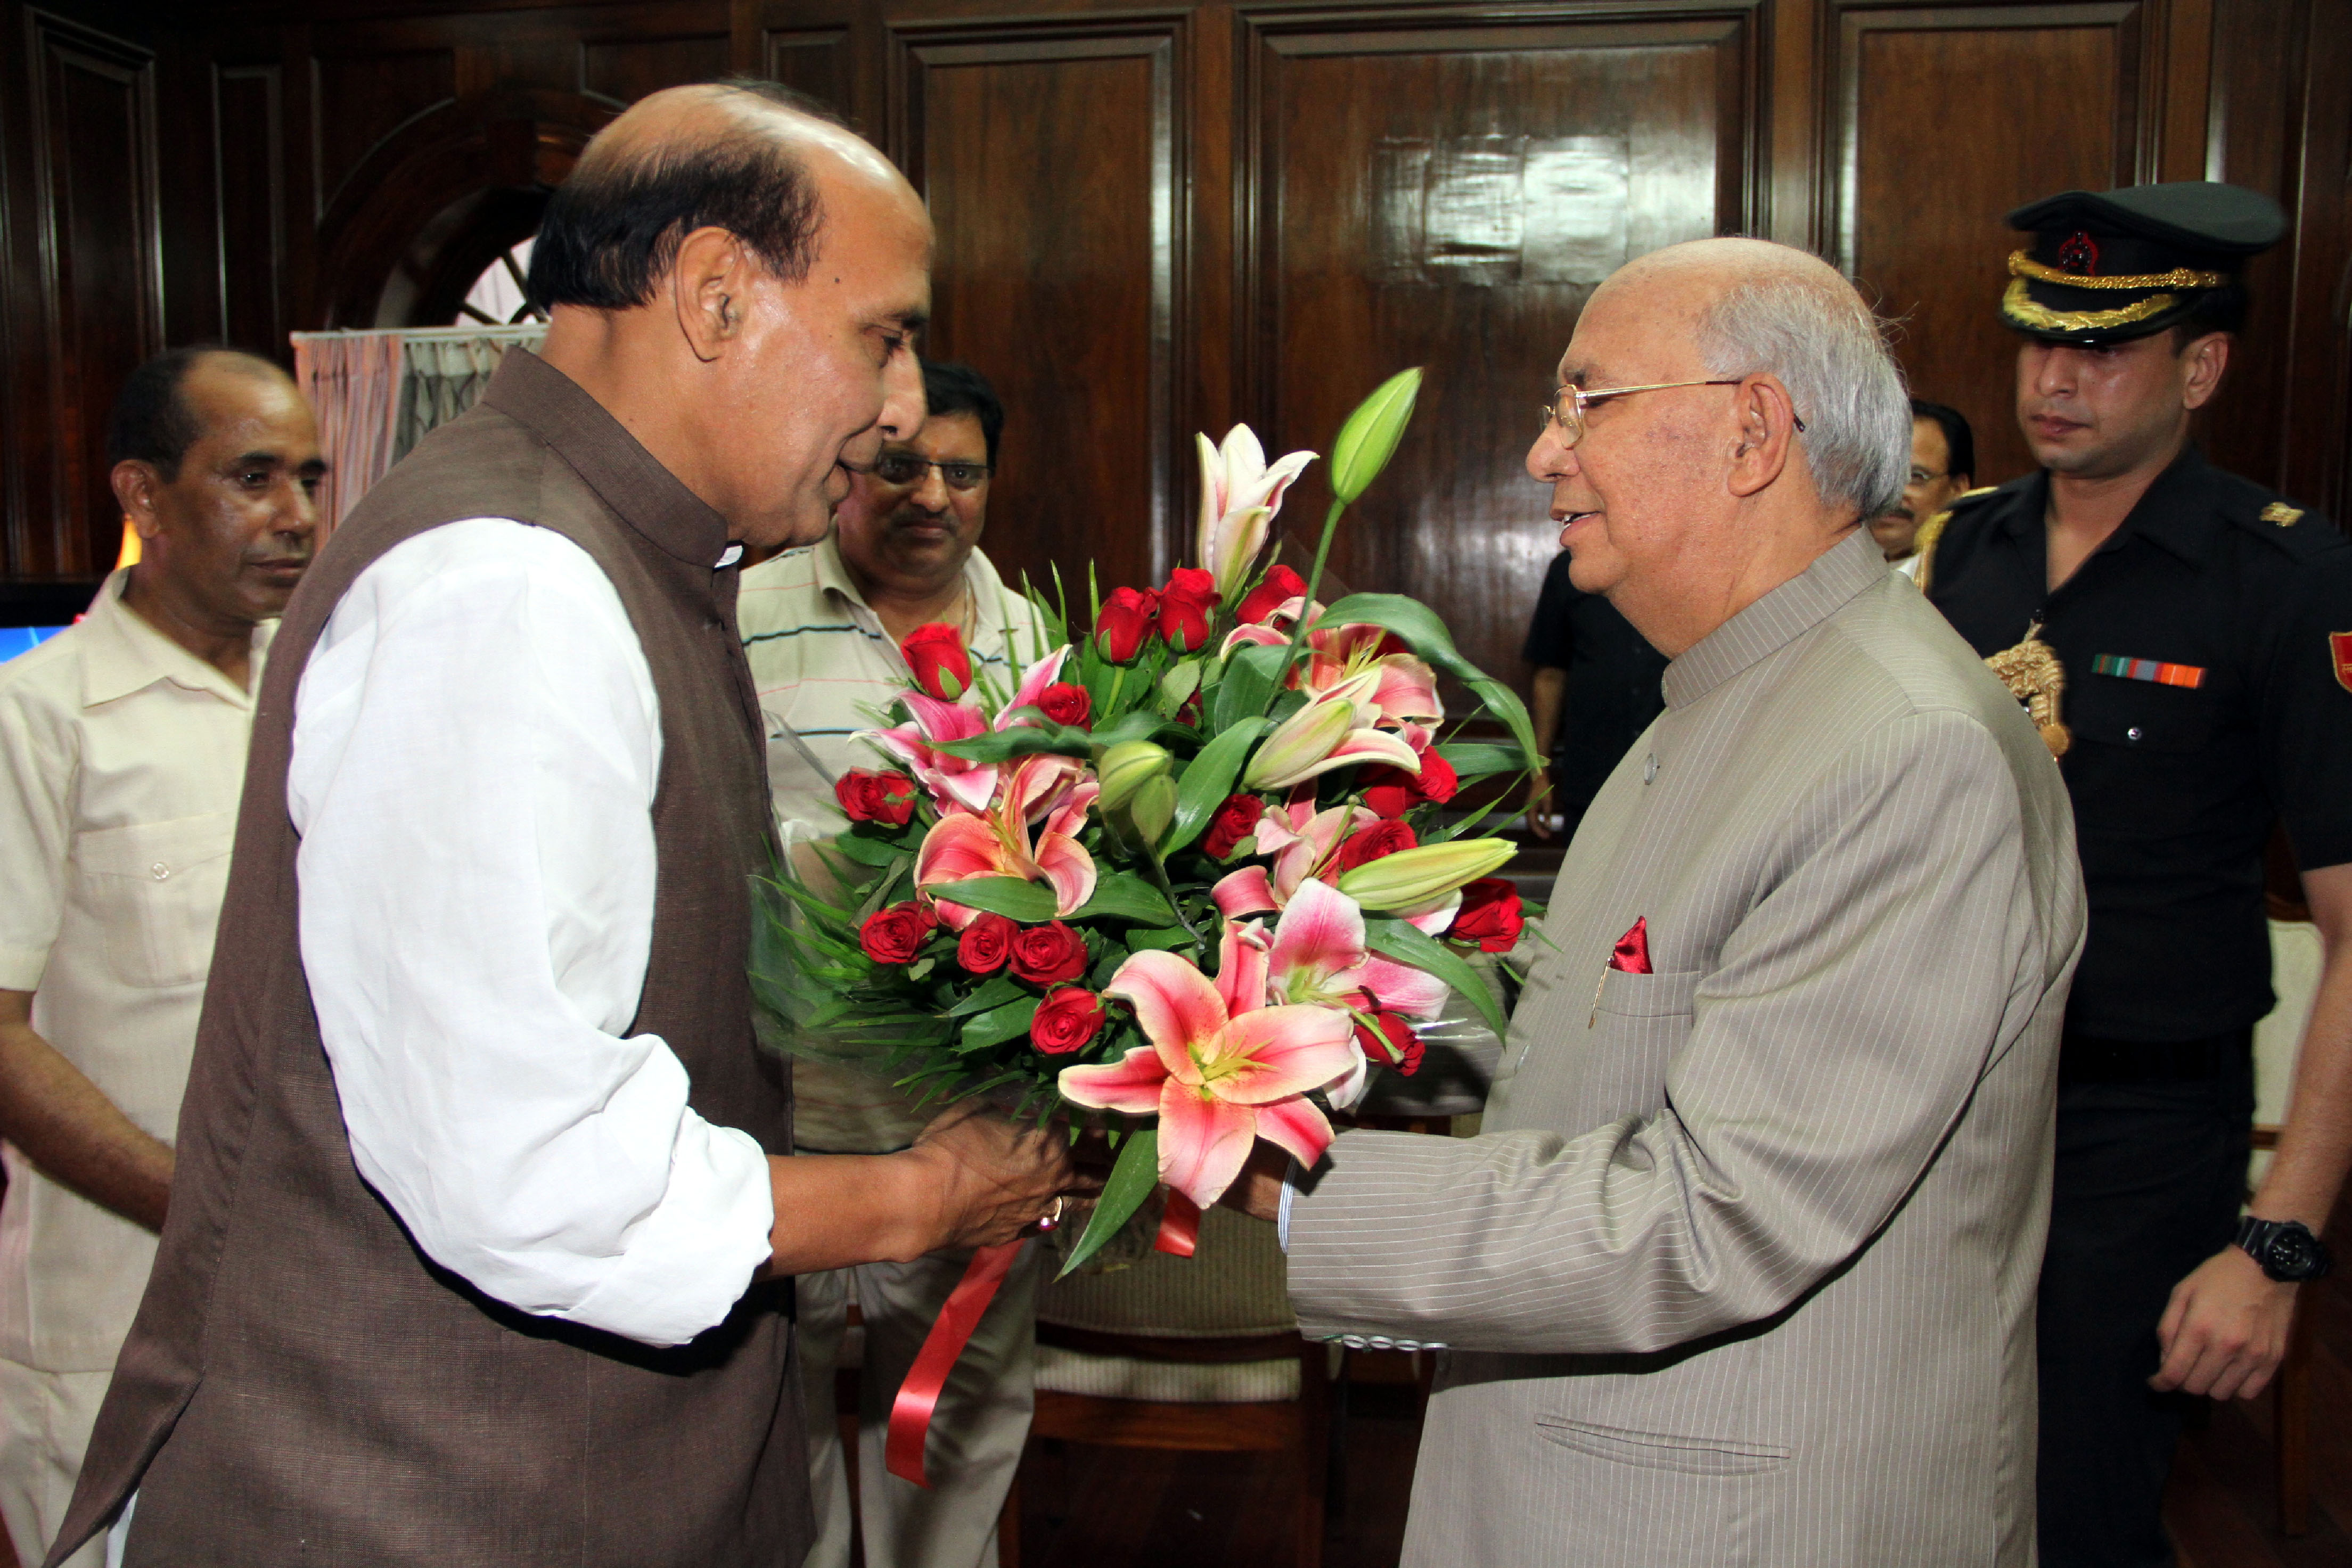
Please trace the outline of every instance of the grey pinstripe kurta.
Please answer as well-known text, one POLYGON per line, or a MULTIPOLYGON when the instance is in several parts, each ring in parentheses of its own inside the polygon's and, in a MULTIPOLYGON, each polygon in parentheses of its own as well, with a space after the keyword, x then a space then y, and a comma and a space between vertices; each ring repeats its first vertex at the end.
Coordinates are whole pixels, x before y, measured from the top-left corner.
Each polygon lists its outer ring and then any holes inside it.
POLYGON ((1546 929, 1553 944, 1519 1008, 1481 1137, 1465 1141, 1367 1132, 1344 1134, 1290 1217, 1290 1291, 1310 1335, 1382 1335, 1447 1344, 1420 1456, 1405 1560, 1413 1565, 2025 1564, 2033 1535, 2033 1291, 2047 1223, 2057 1037, 2084 923, 2070 810, 2057 769, 2017 704, 1861 529, 1671 664, 1665 712, 1604 786, 1569 852, 1546 929), (1608 971, 1612 946, 1645 916, 1654 974, 1608 971))

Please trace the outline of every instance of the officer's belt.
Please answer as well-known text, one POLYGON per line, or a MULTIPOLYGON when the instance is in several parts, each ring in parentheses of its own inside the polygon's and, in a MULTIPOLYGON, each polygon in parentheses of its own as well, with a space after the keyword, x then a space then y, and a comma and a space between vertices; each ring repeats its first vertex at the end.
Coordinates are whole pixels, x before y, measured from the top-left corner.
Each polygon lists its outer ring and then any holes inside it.
POLYGON ((2060 1076, 2061 1083, 2176 1082, 2210 1078, 2244 1061, 2251 1055, 2252 1030, 2247 1026, 2195 1040, 2158 1042, 2116 1040, 2069 1031, 2062 1037, 2060 1076))

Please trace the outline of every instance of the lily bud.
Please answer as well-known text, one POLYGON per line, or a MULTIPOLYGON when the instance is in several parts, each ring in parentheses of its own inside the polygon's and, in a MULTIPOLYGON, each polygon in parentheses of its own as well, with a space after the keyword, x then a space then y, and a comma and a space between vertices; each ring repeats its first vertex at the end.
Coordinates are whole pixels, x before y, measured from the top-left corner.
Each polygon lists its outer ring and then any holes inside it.
POLYGON ((1414 368, 1398 373, 1380 386, 1348 417, 1334 443, 1330 473, 1334 497, 1341 503, 1353 503, 1370 486, 1390 460, 1412 413, 1423 371, 1414 368))
POLYGON ((1172 758, 1164 747, 1145 739, 1119 743, 1105 751, 1097 765, 1097 776, 1102 789, 1097 803, 1104 810, 1112 810, 1128 803, 1149 779, 1166 776, 1172 768, 1172 758))
POLYGON ((1514 856, 1517 847, 1509 841, 1491 838, 1423 845, 1370 861, 1342 873, 1336 883, 1339 891, 1367 908, 1386 911, 1411 910, 1432 904, 1455 890, 1499 869, 1514 856))
POLYGON ((1356 705, 1353 693, 1336 689, 1303 706, 1274 729, 1258 747, 1244 772, 1243 788, 1250 792, 1284 789, 1311 775, 1355 729, 1356 705))
POLYGON ((1139 841, 1147 846, 1156 846, 1165 835, 1173 817, 1178 793, 1176 779, 1163 772, 1148 779, 1139 786, 1127 804, 1126 813, 1139 841))

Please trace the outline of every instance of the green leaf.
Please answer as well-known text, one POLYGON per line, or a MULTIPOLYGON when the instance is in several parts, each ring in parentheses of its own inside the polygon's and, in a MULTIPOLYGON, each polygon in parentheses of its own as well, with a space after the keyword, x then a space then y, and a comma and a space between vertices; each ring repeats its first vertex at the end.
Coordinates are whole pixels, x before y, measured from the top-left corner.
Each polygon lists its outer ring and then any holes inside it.
POLYGON ((1329 626, 1351 623, 1376 624, 1402 637, 1423 660, 1469 688, 1510 730, 1523 755, 1522 768, 1531 769, 1543 765, 1535 745, 1531 722, 1523 703, 1512 689, 1478 669, 1460 654, 1442 621, 1426 606, 1403 595, 1358 592, 1331 604, 1317 624, 1329 626))
POLYGON ((854 831, 839 834, 831 841, 829 846, 834 852, 853 862, 872 868, 886 870, 909 852, 898 845, 854 831))
POLYGON ((1126 873, 1109 873, 1099 876, 1093 897, 1071 917, 1077 919, 1109 917, 1133 921, 1150 926, 1166 926, 1175 922, 1175 912, 1161 894, 1143 879, 1126 873))
POLYGON ((1507 1036, 1508 1022, 1483 977, 1462 956, 1404 921, 1391 919, 1374 919, 1366 921, 1367 945, 1371 950, 1443 979, 1473 1004, 1499 1040, 1507 1036))
POLYGON ((1208 727, 1221 735, 1245 719, 1262 716, 1293 656, 1291 647, 1245 644, 1232 654, 1213 701, 1208 727))
POLYGON ((1189 845, 1211 822, 1218 807, 1233 793, 1234 782, 1253 744, 1265 729, 1265 719, 1252 717, 1238 722, 1216 735, 1185 768, 1179 785, 1176 811, 1164 852, 1171 855, 1189 845))
POLYGON ((1131 930, 1126 934, 1125 940, 1130 950, 1173 950, 1192 945, 1195 940, 1194 935, 1180 925, 1168 927, 1131 930))
POLYGON ((1086 1229, 1058 1276, 1066 1277, 1088 1260, 1128 1222, 1159 1183, 1156 1129, 1142 1129, 1127 1137, 1086 1229))
POLYGON ((1013 877, 990 876, 930 886, 928 890, 933 896, 971 908, 1003 915, 1018 921, 1034 924, 1055 919, 1059 905, 1051 887, 1013 877))
POLYGON ((960 1044, 962 1049, 972 1049, 997 1044, 1026 1035, 1042 998, 1024 996, 1019 999, 972 1016, 963 1025, 960 1044))
POLYGON ((1330 480, 1335 497, 1349 504, 1357 499, 1380 474, 1390 460, 1412 416, 1424 373, 1418 367, 1397 373, 1376 389, 1346 420, 1333 443, 1330 480))
POLYGON ((1018 983, 1010 977, 1000 975, 991 979, 960 1001, 943 1010, 942 1017, 956 1018, 987 1010, 1025 995, 1018 983))
POLYGON ((1464 743, 1445 743, 1433 748, 1455 771, 1464 783, 1496 774, 1527 770, 1528 765, 1525 756, 1516 747, 1487 744, 1464 743))
POLYGON ((1018 756, 1040 753, 1083 757, 1089 753, 1095 739, 1087 730, 1049 723, 1020 726, 957 741, 941 743, 934 748, 970 760, 983 763, 999 763, 1018 756))

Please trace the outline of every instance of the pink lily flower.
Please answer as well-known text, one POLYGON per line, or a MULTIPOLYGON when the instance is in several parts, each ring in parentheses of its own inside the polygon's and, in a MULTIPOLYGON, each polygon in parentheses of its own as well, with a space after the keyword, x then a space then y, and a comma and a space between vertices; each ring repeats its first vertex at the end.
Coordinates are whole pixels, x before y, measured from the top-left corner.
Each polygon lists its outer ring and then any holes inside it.
POLYGON ((1214 1203, 1239 1173, 1255 1139, 1262 1136, 1309 1166, 1318 1159, 1334 1136, 1328 1120, 1303 1093, 1351 1071, 1359 1055, 1347 1013, 1308 1006, 1247 1007, 1251 991, 1265 983, 1264 935, 1229 929, 1223 945, 1219 981, 1213 984, 1186 959, 1164 951, 1139 952, 1122 965, 1102 994, 1129 1002, 1150 1045, 1130 1051, 1118 1063, 1066 1068, 1058 1079, 1063 1096, 1076 1104, 1159 1117, 1160 1178, 1202 1207, 1214 1203))
POLYGON ((995 795, 1000 765, 974 762, 935 748, 943 744, 972 738, 987 732, 988 723, 971 702, 946 702, 912 688, 901 694, 914 720, 908 726, 863 732, 862 737, 870 739, 908 766, 930 794, 935 809, 944 817, 960 812, 985 812, 995 795))
MULTIPOLYGON (((1230 921, 1254 914, 1282 912, 1308 881, 1336 884, 1338 848, 1352 834, 1381 821, 1363 806, 1339 805, 1316 812, 1311 794, 1302 789, 1285 805, 1268 805, 1255 832, 1256 852, 1274 854, 1273 865, 1247 864, 1234 870, 1213 885, 1210 895, 1223 917, 1230 921)), ((1436 936, 1449 927, 1459 907, 1462 896, 1457 889, 1428 907, 1405 913, 1402 917, 1423 932, 1436 936)))
POLYGON ((1395 1012, 1425 1020, 1438 1016, 1450 987, 1427 972, 1370 952, 1366 946, 1366 925, 1357 902, 1324 882, 1313 881, 1302 886, 1286 907, 1276 927, 1267 963, 1268 995, 1278 1003, 1395 1012))
POLYGON ((1021 707, 1036 706, 1046 688, 1060 679, 1060 672, 1071 649, 1066 643, 1027 668, 1013 697, 995 717, 992 727, 998 731, 1021 726, 1034 726, 1036 720, 1027 717, 1015 718, 1012 716, 1021 707))
MULTIPOLYGON (((1070 785, 1071 758, 1040 755, 1025 758, 1013 768, 1000 799, 984 815, 961 811, 943 814, 926 835, 916 859, 915 880, 919 890, 982 876, 1008 876, 1048 884, 1055 891, 1057 915, 1067 917, 1092 898, 1098 874, 1090 854, 1076 838, 1100 788, 1093 782, 1070 785), (1052 800, 1058 790, 1059 801, 1042 810, 1044 823, 1032 849, 1030 827, 1039 802, 1052 800)), ((934 900, 942 921, 957 930, 968 926, 980 912, 945 900, 934 900)))
POLYGON ((1433 667, 1409 652, 1381 652, 1390 640, 1385 629, 1361 622, 1311 631, 1307 639, 1310 653, 1297 684, 1311 693, 1331 690, 1372 671, 1378 673, 1370 699, 1383 722, 1435 724, 1444 716, 1433 667))
POLYGON ((1218 593, 1230 603, 1265 543, 1273 516, 1277 512, 1288 486, 1317 455, 1308 451, 1292 452, 1268 466, 1261 444, 1246 424, 1235 424, 1220 445, 1212 445, 1204 434, 1196 437, 1202 469, 1202 505, 1196 541, 1196 559, 1213 574, 1218 593))

